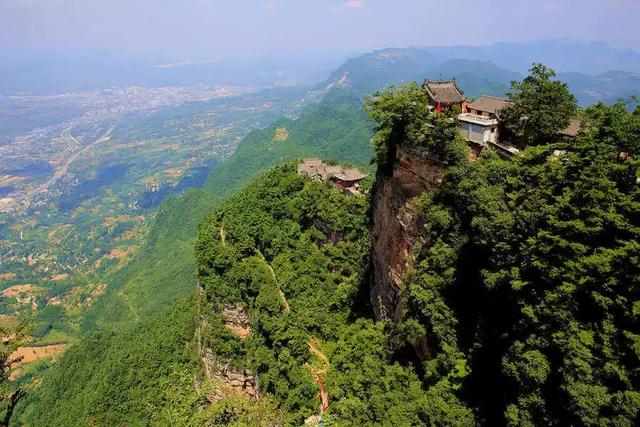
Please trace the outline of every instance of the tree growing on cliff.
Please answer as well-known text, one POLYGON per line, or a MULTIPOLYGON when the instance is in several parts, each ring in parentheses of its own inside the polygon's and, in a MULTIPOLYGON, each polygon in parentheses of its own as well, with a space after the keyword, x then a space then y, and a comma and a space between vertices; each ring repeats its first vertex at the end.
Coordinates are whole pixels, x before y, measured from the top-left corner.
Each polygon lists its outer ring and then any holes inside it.
POLYGON ((438 114, 430 110, 428 100, 424 89, 416 82, 412 82, 404 86, 392 86, 383 91, 379 91, 366 99, 364 107, 375 124, 374 128, 375 132, 372 142, 377 155, 378 166, 384 170, 389 167, 393 161, 396 147, 400 144, 406 143, 429 147, 439 154, 447 161, 455 163, 466 157, 466 146, 458 136, 456 128, 456 120, 454 115, 438 114))
POLYGON ((427 96, 423 89, 414 81, 404 86, 392 86, 382 91, 378 91, 366 99, 364 107, 370 117, 375 123, 374 128, 375 132, 372 141, 377 157, 379 167, 385 167, 392 158, 396 145, 409 140, 419 139, 424 132, 423 126, 427 124, 422 120, 429 115, 427 96))
POLYGON ((507 95, 512 104, 502 112, 506 130, 518 141, 527 146, 545 144, 555 142, 561 130, 568 126, 572 117, 577 114, 577 100, 570 91, 566 83, 553 79, 556 75, 555 71, 541 64, 533 64, 529 74, 522 82, 512 81, 511 90, 507 95))

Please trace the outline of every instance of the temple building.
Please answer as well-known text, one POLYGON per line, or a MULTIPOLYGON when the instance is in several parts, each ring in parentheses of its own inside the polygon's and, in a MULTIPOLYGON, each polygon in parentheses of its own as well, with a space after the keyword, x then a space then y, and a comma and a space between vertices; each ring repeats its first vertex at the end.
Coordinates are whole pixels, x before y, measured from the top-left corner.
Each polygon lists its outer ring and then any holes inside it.
POLYGON ((368 175, 355 168, 347 168, 337 165, 329 165, 325 163, 320 159, 316 158, 306 158, 298 167, 298 173, 307 175, 312 179, 319 181, 329 181, 336 187, 347 193, 357 195, 359 191, 360 182, 368 175))
MULTIPOLYGON (((476 154, 490 146, 496 150, 500 155, 509 156, 519 155, 520 151, 513 142, 501 136, 500 131, 504 117, 500 114, 513 103, 505 98, 484 95, 469 104, 458 87, 455 79, 451 80, 425 80, 423 87, 427 96, 430 109, 438 112, 456 110, 455 105, 460 108, 460 112, 457 116, 459 134, 472 146, 476 154)), ((572 118, 568 126, 559 132, 560 139, 570 140, 576 137, 579 132, 581 125, 580 118, 572 118)))
POLYGON ((425 80, 424 85, 431 106, 440 112, 444 109, 449 109, 456 105, 460 107, 461 111, 465 111, 465 109, 467 102, 462 92, 458 87, 455 80, 425 80))
POLYGON ((565 138, 572 139, 570 138, 575 138, 578 134, 580 130, 582 122, 579 118, 575 117, 570 120, 569 125, 565 128, 560 131, 560 135, 565 138))
POLYGON ((500 142, 499 133, 500 111, 511 104, 507 99, 484 95, 467 105, 466 112, 461 113, 458 117, 458 127, 463 138, 470 142, 476 143, 481 145, 492 144, 497 144, 500 142))

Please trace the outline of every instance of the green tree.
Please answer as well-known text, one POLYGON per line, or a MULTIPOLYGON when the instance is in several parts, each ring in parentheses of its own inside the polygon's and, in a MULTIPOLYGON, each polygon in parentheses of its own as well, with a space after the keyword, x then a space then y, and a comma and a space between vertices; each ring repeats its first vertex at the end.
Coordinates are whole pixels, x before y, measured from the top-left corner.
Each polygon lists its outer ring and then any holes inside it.
POLYGON ((640 135, 640 107, 637 107, 633 114, 629 114, 629 110, 633 101, 633 99, 618 102, 614 105, 608 106, 601 102, 586 108, 583 115, 588 127, 595 133, 595 137, 599 143, 617 147, 619 150, 636 151, 640 151, 640 141, 637 136, 640 135))
POLYGON ((375 133, 372 139, 372 143, 376 152, 379 166, 386 167, 393 159, 396 145, 409 141, 416 141, 421 140, 426 132, 426 117, 430 115, 428 100, 425 92, 415 81, 403 86, 392 86, 382 91, 378 91, 366 99, 364 107, 370 117, 375 123, 375 133))
POLYGON ((527 146, 544 144, 555 142, 560 131, 569 125, 571 118, 577 114, 577 100, 569 90, 567 84, 557 80, 553 80, 556 74, 553 70, 541 64, 533 64, 529 75, 522 82, 512 81, 511 90, 507 95, 512 104, 502 112, 505 128, 517 141, 527 146))
POLYGON ((410 144, 428 147, 436 154, 440 156, 446 161, 456 163, 466 158, 468 149, 457 133, 457 125, 454 113, 446 114, 439 114, 430 109, 428 99, 424 89, 414 81, 404 86, 392 86, 367 98, 364 107, 375 124, 375 133, 372 139, 372 143, 377 154, 378 166, 387 172, 393 163, 396 147, 401 144, 410 144))
POLYGON ((9 382, 9 374, 13 363, 21 361, 11 357, 16 350, 27 342, 28 338, 28 325, 21 323, 14 327, 10 328, 0 328, 0 334, 3 338, 3 342, 0 345, 0 397, 2 400, 2 406, 5 414, 0 419, 0 426, 8 426, 16 406, 20 400, 25 396, 25 392, 20 388, 13 387, 9 382))

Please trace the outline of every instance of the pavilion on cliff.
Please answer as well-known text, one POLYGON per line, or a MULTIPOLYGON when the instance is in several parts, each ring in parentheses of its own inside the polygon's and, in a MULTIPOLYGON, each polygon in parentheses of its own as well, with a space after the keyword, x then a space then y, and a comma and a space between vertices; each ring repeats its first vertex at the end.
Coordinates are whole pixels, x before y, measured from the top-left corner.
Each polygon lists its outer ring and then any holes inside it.
POLYGON ((456 105, 460 105, 461 111, 465 110, 467 102, 462 92, 458 87, 455 80, 425 80, 424 87, 430 103, 439 113, 444 109, 449 109, 456 105))

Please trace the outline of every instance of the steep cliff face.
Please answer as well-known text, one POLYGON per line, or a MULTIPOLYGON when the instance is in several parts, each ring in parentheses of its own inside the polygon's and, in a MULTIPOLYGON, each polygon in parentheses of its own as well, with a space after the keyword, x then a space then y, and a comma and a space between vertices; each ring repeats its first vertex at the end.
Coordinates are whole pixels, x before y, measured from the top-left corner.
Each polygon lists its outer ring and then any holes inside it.
POLYGON ((438 155, 424 148, 405 144, 396 148, 392 167, 388 173, 380 173, 376 185, 377 190, 373 202, 372 220, 373 232, 373 246, 371 260, 371 301, 377 319, 389 318, 397 322, 401 319, 403 310, 399 296, 404 286, 403 277, 413 266, 412 249, 416 243, 421 241, 419 219, 415 213, 412 203, 415 197, 439 185, 448 165, 440 159, 438 155))

